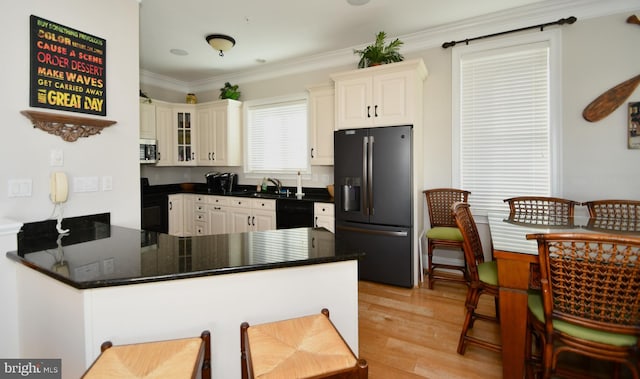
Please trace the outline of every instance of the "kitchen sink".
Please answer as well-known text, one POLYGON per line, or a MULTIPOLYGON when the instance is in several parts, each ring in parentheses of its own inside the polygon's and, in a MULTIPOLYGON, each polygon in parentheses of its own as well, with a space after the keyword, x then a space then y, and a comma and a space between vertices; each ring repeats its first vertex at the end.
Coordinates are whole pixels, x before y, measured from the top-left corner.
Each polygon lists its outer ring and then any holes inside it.
MULTIPOLYGON (((250 192, 246 191, 244 192, 230 193, 230 195, 245 197, 261 198, 272 199, 276 199, 287 198, 287 195, 285 194, 268 193, 262 192, 250 192)), ((289 195, 291 196, 289 197, 295 197, 293 196, 289 195)))

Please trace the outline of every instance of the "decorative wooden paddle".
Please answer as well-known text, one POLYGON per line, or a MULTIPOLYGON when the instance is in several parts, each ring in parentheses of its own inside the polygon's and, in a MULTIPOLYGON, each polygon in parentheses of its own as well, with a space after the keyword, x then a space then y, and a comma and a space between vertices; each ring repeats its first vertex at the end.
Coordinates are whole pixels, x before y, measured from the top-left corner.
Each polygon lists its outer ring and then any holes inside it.
MULTIPOLYGON (((632 94, 640 83, 640 75, 638 75, 610 89, 591 102, 583 111, 583 118, 588 121, 593 122, 599 121, 610 114, 626 101, 628 97, 632 94)), ((629 23, 640 25, 640 20, 636 15, 632 15, 625 20, 629 23)))
POLYGON ((591 102, 583 111, 583 118, 588 121, 595 122, 604 118, 610 114, 626 101, 640 83, 640 75, 638 75, 610 89, 591 102))

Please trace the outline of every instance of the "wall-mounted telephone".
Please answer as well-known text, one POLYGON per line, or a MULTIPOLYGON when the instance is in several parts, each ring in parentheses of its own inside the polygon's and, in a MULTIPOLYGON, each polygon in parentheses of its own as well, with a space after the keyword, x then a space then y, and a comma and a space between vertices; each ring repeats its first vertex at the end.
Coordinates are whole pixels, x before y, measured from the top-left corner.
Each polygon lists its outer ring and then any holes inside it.
POLYGON ((52 202, 57 204, 62 203, 67 201, 68 193, 68 183, 66 174, 63 172, 53 172, 51 176, 50 183, 50 197, 52 202))

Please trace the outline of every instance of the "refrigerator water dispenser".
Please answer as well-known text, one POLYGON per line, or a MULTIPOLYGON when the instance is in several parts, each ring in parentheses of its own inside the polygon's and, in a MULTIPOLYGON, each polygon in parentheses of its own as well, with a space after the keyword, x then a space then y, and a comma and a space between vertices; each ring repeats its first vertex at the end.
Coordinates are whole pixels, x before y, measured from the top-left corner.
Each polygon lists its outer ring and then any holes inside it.
POLYGON ((342 194, 341 198, 342 206, 342 210, 346 212, 353 211, 360 212, 360 177, 347 177, 345 179, 345 183, 341 186, 342 194))

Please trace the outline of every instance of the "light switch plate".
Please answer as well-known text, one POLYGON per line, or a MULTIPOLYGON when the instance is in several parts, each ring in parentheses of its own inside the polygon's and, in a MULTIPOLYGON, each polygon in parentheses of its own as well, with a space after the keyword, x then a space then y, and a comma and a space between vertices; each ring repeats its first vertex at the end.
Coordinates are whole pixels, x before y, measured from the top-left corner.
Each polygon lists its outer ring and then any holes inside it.
POLYGON ((32 197, 32 179, 10 179, 8 182, 8 197, 32 197))
POLYGON ((64 155, 62 150, 56 149, 54 149, 50 151, 50 166, 63 166, 64 164, 64 155))

